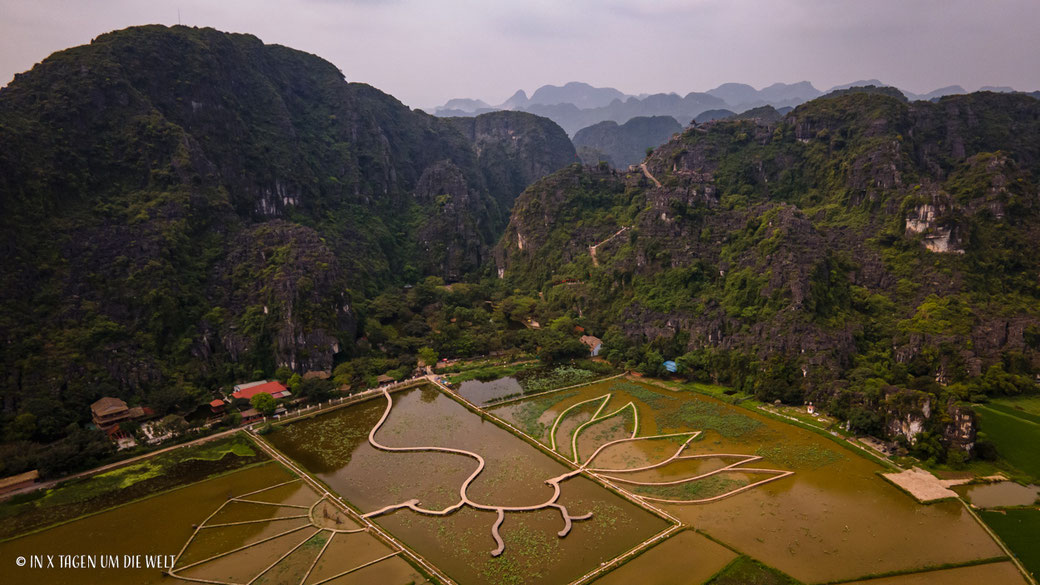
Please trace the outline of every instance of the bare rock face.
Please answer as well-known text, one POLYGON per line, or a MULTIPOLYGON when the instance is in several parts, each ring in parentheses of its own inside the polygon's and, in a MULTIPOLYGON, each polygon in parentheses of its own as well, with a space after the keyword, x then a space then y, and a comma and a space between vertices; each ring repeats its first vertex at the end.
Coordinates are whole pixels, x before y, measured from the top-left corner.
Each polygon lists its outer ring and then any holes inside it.
POLYGON ((479 267, 485 258, 486 247, 484 243, 490 240, 494 229, 490 218, 498 214, 488 208, 495 204, 484 199, 479 190, 470 186, 461 170, 449 160, 436 162, 425 169, 416 186, 415 197, 423 206, 425 218, 415 235, 421 251, 420 270, 425 273, 439 274, 450 280, 456 280, 466 273, 479 267))
POLYGON ((977 418, 970 406, 960 404, 952 398, 948 400, 944 408, 937 410, 933 409, 932 394, 910 390, 897 390, 887 395, 885 402, 888 412, 885 428, 891 437, 902 437, 915 444, 919 434, 928 431, 937 431, 944 446, 961 450, 969 454, 972 452, 977 434, 977 418))
MULTIPOLYGON (((1040 319, 1035 308, 1040 278, 1040 194, 1040 104, 1030 97, 980 93, 912 103, 885 92, 852 92, 804 103, 780 119, 720 120, 691 126, 623 173, 600 166, 571 167, 535 183, 520 196, 494 254, 498 276, 517 289, 541 292, 557 306, 571 305, 602 329, 614 328, 625 348, 685 357, 709 378, 748 388, 794 387, 785 397, 805 396, 849 415, 864 409, 886 418, 869 421, 875 431, 908 437, 947 430, 943 405, 955 384, 974 385, 993 364, 1008 363, 1018 384, 1027 386, 1040 371, 1040 319), (877 397, 878 384, 905 389, 914 400, 889 404, 877 397), (763 364, 775 357, 786 365, 763 376, 763 364)), ((945 440, 967 445, 970 425, 964 414, 945 440)))
POLYGON ((952 400, 946 405, 946 414, 949 421, 943 426, 943 441, 949 446, 971 453, 974 448, 977 432, 977 418, 975 412, 968 406, 959 404, 952 400))
POLYGON ((901 436, 905 438, 912 444, 916 443, 918 435, 926 430, 932 414, 931 403, 932 397, 926 393, 910 390, 899 390, 888 395, 885 402, 888 408, 888 415, 886 427, 891 436, 901 436))
MULTIPOLYGON (((277 366, 287 366, 295 371, 326 370, 331 368, 334 356, 342 350, 342 344, 352 342, 357 319, 345 294, 348 282, 336 256, 313 229, 276 219, 240 233, 225 261, 219 266, 222 296, 219 310, 208 315, 202 328, 214 331, 224 349, 237 361, 262 363, 270 359, 277 366)), ((205 337, 210 345, 217 340, 205 337)))
POLYGON ((549 119, 523 112, 511 111, 500 111, 483 114, 475 117, 446 118, 472 144, 488 189, 503 211, 503 225, 515 198, 530 184, 578 160, 574 146, 563 129, 549 119))

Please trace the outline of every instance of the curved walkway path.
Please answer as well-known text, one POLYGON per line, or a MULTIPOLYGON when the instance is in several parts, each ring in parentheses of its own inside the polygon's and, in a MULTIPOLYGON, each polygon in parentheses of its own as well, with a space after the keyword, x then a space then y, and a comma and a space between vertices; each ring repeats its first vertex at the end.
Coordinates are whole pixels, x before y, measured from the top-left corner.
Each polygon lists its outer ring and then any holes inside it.
POLYGON ((662 185, 649 171, 645 162, 640 164, 640 167, 645 176, 649 179, 654 183, 656 187, 662 187, 662 185))
POLYGON ((550 445, 552 450, 559 453, 555 435, 561 421, 571 410, 585 404, 599 402, 598 407, 591 419, 578 426, 573 432, 571 444, 574 463, 580 466, 578 471, 585 471, 605 481, 648 487, 665 487, 693 482, 726 472, 737 472, 753 474, 767 474, 772 476, 711 497, 696 499, 668 499, 639 494, 626 489, 630 495, 641 500, 675 504, 695 504, 716 501, 791 475, 793 471, 739 467, 746 464, 763 458, 755 455, 724 453, 716 453, 693 455, 682 455, 689 445, 702 431, 697 431, 637 437, 639 425, 638 410, 631 401, 609 414, 600 415, 613 396, 609 393, 602 396, 578 402, 563 410, 556 418, 550 432, 550 445), (624 443, 687 436, 672 455, 661 461, 639 467, 614 469, 592 467, 593 462, 606 448, 624 443), (579 433, 587 427, 621 413, 630 407, 635 415, 631 436, 601 444, 583 464, 578 453, 577 440, 579 433), (690 477, 669 481, 639 481, 621 478, 614 475, 653 470, 679 460, 709 459, 710 458, 735 458, 739 460, 718 469, 690 477))
POLYGON ((527 506, 497 506, 478 503, 470 499, 467 492, 471 484, 485 468, 485 460, 477 453, 466 450, 435 446, 393 447, 382 444, 376 438, 376 434, 388 418, 393 406, 393 399, 388 391, 384 391, 384 395, 387 400, 387 406, 381 418, 370 431, 368 438, 369 443, 377 449, 389 452, 441 452, 461 455, 473 458, 477 463, 477 467, 460 487, 460 501, 441 510, 433 510, 421 507, 418 500, 414 499, 382 508, 362 515, 363 518, 369 518, 404 508, 426 515, 443 516, 450 514, 466 506, 479 510, 494 511, 499 515, 491 530, 493 538, 498 546, 491 552, 492 556, 499 556, 506 549, 499 530, 507 512, 523 512, 554 508, 559 510, 564 521, 564 528, 557 534, 562 538, 568 534, 574 520, 586 520, 592 518, 592 513, 579 516, 570 515, 565 506, 558 503, 561 493, 560 483, 565 480, 581 473, 581 469, 576 469, 545 481, 555 490, 553 496, 543 503, 527 506))
POLYGON ((734 495, 790 475, 792 471, 739 467, 762 458, 754 455, 724 453, 720 454, 682 455, 687 447, 702 431, 696 431, 638 437, 639 415, 637 407, 630 401, 612 412, 603 414, 612 397, 610 393, 573 404, 557 416, 550 430, 550 450, 560 453, 556 438, 556 432, 565 416, 576 408, 591 403, 598 405, 590 419, 579 425, 572 433, 570 442, 572 457, 568 458, 577 468, 545 481, 554 489, 552 497, 542 503, 526 506, 499 506, 480 503, 469 498, 468 489, 486 467, 485 459, 478 453, 462 449, 429 445, 397 447, 382 444, 376 436, 393 410, 393 398, 389 391, 383 390, 387 405, 380 419, 369 432, 368 441, 376 449, 388 452, 436 452, 453 454, 472 458, 477 466, 460 486, 458 502, 439 510, 422 507, 419 499, 412 499, 375 510, 362 515, 366 519, 406 508, 423 515, 446 516, 466 506, 479 510, 497 512, 496 520, 490 530, 497 546, 490 554, 497 557, 505 551, 505 545, 500 533, 507 512, 525 512, 554 508, 559 510, 564 521, 564 528, 557 533, 562 538, 568 534, 574 520, 586 520, 592 517, 591 513, 574 517, 559 501, 562 482, 584 472, 605 481, 644 487, 666 487, 695 481, 726 472, 738 472, 752 474, 768 474, 772 476, 708 498, 676 500, 638 494, 626 489, 628 494, 639 500, 678 504, 706 503, 734 495), (614 469, 592 467, 593 463, 606 448, 624 443, 686 436, 673 454, 661 461, 638 467, 614 469), (736 462, 708 472, 678 480, 653 482, 627 479, 615 475, 657 469, 675 461, 707 458, 737 458, 736 462), (601 445, 583 463, 578 450, 578 437, 581 432, 595 423, 620 415, 629 408, 633 414, 632 432, 628 437, 607 442, 601 445))
MULTIPOLYGON (((178 579, 201 583, 220 585, 242 585, 226 581, 187 576, 179 573, 210 562, 275 540, 281 537, 310 528, 314 530, 254 576, 246 585, 252 585, 276 566, 321 533, 328 532, 328 538, 299 581, 301 585, 306 581, 313 571, 336 535, 368 532, 363 526, 356 529, 339 529, 323 526, 315 516, 315 510, 324 500, 336 504, 326 495, 322 495, 310 506, 299 505, 248 499, 250 496, 301 481, 301 477, 288 481, 269 486, 238 496, 228 498, 200 524, 196 526, 194 532, 175 557, 173 567, 165 574, 178 579), (265 523, 306 518, 308 522, 278 533, 179 567, 176 566, 185 552, 202 530, 260 523, 265 523), (234 502, 288 508, 306 509, 308 513, 304 515, 282 516, 252 520, 213 524, 208 522, 228 505, 234 502)), ((316 582, 312 585, 321 585, 385 560, 401 554, 402 550, 396 550, 388 554, 366 562, 316 582)))
POLYGON ((631 226, 624 226, 612 235, 596 244, 589 247, 589 252, 594 266, 598 266, 598 261, 596 255, 598 247, 607 243, 631 228, 631 226))

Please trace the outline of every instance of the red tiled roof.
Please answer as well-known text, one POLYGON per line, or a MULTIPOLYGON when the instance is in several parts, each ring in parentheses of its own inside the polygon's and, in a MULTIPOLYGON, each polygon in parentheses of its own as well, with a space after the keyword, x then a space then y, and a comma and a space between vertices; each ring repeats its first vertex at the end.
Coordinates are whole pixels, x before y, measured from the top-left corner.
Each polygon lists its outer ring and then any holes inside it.
POLYGON ((263 384, 236 391, 231 395, 236 399, 241 398, 250 399, 257 394, 262 393, 267 393, 277 398, 279 394, 288 392, 284 385, 277 381, 272 381, 263 384))
POLYGON ((222 407, 225 404, 223 400, 217 399, 215 399, 209 403, 210 406, 214 408, 222 407))

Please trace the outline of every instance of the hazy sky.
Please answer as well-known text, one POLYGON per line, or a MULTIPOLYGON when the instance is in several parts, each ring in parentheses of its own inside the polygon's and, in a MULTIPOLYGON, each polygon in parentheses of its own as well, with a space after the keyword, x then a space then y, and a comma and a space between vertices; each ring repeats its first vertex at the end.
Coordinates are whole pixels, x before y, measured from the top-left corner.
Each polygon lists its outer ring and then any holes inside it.
POLYGON ((729 80, 762 87, 771 83, 810 80, 819 90, 860 79, 875 78, 920 94, 952 83, 973 90, 983 85, 1007 85, 1024 90, 1040 90, 1040 0, 292 0, 0 0, 0 84, 7 85, 14 73, 26 71, 53 51, 88 42, 99 33, 138 24, 159 23, 182 24, 255 34, 265 42, 282 44, 317 54, 336 64, 349 80, 369 83, 416 107, 431 107, 454 97, 472 97, 499 104, 517 89, 533 90, 542 85, 577 80, 634 93, 705 91, 729 80))

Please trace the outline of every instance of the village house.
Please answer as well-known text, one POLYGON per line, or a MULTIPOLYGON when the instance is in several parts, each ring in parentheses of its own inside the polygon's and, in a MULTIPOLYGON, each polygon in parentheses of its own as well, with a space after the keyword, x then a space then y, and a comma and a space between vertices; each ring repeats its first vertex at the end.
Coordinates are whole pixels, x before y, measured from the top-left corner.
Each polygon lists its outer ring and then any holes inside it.
POLYGON ((602 341, 597 337, 589 335, 583 335, 579 340, 590 348, 590 356, 595 357, 599 355, 602 345, 602 341))
POLYGON ((120 399, 112 397, 104 397, 91 404, 92 418, 94 423, 101 429, 106 431, 119 424, 120 422, 131 419, 131 413, 125 402, 120 399))
POLYGON ((273 398, 278 399, 289 397, 293 394, 280 382, 263 380, 261 381, 244 384, 236 385, 232 394, 232 399, 244 399, 248 400, 257 394, 264 393, 270 394, 273 398))

